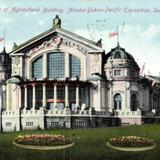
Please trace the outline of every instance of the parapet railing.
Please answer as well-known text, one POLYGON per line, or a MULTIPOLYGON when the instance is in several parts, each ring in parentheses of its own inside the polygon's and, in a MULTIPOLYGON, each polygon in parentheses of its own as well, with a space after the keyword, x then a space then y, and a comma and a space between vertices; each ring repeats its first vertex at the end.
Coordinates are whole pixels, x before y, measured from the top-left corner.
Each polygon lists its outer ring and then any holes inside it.
POLYGON ((141 110, 135 111, 124 111, 118 110, 116 111, 117 110, 113 111, 113 115, 116 116, 121 116, 124 117, 122 116, 128 117, 141 116, 141 110))
POLYGON ((129 117, 140 116, 142 115, 141 110, 133 111, 129 111, 115 110, 111 112, 107 111, 102 111, 88 110, 74 110, 66 109, 60 110, 56 109, 50 110, 45 110, 42 108, 43 109, 35 110, 34 109, 28 110, 24 110, 26 109, 21 110, 21 113, 19 110, 13 111, 4 111, 2 112, 2 116, 5 116, 12 115, 12 116, 21 114, 22 116, 24 115, 28 116, 31 115, 36 116, 40 115, 53 116, 84 116, 107 116, 124 117, 129 117))

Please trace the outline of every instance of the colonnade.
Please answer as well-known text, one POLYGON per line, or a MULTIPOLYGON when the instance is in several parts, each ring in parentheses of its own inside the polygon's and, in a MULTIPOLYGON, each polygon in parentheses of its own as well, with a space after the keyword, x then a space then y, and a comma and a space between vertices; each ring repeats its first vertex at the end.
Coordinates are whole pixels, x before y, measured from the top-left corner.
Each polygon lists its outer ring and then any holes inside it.
MULTIPOLYGON (((31 84, 27 84, 23 85, 24 87, 24 109, 27 109, 28 105, 28 97, 29 99, 27 92, 28 94, 28 86, 32 86, 32 108, 35 109, 36 109, 36 100, 37 102, 36 95, 36 87, 37 87, 35 83, 31 84)), ((47 100, 46 83, 42 83, 42 106, 45 107, 47 106, 47 100)), ((64 86, 65 84, 65 107, 68 107, 69 105, 69 85, 65 83, 64 86)), ((76 100, 75 100, 76 102, 76 107, 79 107, 80 103, 79 85, 78 83, 76 86, 76 96, 75 94, 76 100)), ((57 83, 54 83, 53 91, 54 93, 54 98, 53 96, 54 102, 54 107, 58 106, 57 105, 57 87, 58 87, 57 83)))

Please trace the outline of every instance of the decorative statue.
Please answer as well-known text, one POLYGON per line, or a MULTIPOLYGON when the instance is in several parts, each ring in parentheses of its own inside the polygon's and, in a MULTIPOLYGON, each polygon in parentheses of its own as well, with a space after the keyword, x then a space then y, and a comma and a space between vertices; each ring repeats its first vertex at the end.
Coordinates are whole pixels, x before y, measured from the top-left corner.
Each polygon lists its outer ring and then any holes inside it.
POLYGON ((17 46, 16 42, 14 42, 13 45, 12 49, 15 50, 16 49, 18 45, 17 46))
POLYGON ((102 48, 102 39, 101 38, 97 41, 96 45, 102 48))
POLYGON ((61 20, 57 14, 56 16, 53 20, 53 28, 61 28, 61 20))

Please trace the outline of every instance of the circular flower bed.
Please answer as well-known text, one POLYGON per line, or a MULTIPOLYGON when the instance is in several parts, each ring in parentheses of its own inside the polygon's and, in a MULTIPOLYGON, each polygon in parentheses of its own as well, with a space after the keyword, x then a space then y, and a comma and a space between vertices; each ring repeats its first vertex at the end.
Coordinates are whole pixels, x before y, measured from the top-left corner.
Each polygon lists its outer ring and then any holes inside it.
POLYGON ((125 151, 140 151, 152 149, 155 147, 155 143, 154 140, 142 137, 132 136, 120 136, 122 137, 117 137, 109 139, 108 143, 107 141, 107 146, 111 147, 111 148, 120 150, 125 151))
POLYGON ((72 139, 71 138, 60 135, 43 134, 33 134, 31 135, 26 135, 22 136, 20 135, 17 137, 15 139, 13 143, 15 145, 19 147, 30 149, 47 149, 45 150, 52 149, 61 149, 69 147, 73 145, 74 144, 72 139))

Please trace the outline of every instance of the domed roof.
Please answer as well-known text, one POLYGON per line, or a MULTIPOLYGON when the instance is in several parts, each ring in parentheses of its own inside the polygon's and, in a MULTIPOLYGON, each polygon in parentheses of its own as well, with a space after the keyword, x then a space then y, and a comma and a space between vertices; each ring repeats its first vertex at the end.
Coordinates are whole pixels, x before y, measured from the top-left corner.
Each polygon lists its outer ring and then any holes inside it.
POLYGON ((113 48, 106 56, 106 60, 111 59, 109 60, 119 59, 123 59, 133 61, 135 61, 134 57, 132 55, 125 51, 125 49, 120 47, 118 43, 117 47, 113 48))
POLYGON ((112 49, 111 50, 106 56, 105 59, 106 67, 108 66, 109 68, 111 64, 113 68, 113 66, 116 67, 125 67, 134 68, 138 70, 139 70, 139 67, 137 63, 132 55, 125 51, 125 49, 120 47, 119 42, 117 46, 118 47, 116 47, 112 49))

